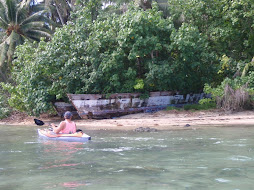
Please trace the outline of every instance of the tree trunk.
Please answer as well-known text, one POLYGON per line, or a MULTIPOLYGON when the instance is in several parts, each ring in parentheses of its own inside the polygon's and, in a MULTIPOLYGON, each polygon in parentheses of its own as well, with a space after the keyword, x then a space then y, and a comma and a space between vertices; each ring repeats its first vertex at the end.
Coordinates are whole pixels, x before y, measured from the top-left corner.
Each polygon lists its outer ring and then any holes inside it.
POLYGON ((57 12, 60 19, 62 25, 65 25, 66 23, 64 21, 60 11, 57 4, 59 4, 54 1, 57 12))

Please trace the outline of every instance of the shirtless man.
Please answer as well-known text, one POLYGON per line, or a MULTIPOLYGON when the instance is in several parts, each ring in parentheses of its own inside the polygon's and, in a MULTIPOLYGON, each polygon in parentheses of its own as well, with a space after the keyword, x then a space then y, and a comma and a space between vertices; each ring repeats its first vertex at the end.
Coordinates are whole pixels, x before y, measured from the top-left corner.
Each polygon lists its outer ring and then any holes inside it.
POLYGON ((59 126, 56 126, 53 122, 51 125, 53 128, 53 132, 57 134, 62 133, 67 134, 71 134, 75 133, 77 129, 76 126, 75 122, 71 121, 72 117, 72 113, 70 111, 66 111, 68 112, 65 112, 64 117, 65 120, 61 122, 59 126))

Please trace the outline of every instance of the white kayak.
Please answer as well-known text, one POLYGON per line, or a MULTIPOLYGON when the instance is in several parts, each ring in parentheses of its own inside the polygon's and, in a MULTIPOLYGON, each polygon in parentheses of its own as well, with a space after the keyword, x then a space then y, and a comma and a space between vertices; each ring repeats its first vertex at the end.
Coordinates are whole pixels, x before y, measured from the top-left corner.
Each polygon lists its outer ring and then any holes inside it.
POLYGON ((79 132, 72 134, 55 134, 50 131, 46 129, 38 129, 38 135, 43 138, 45 139, 54 140, 66 141, 73 142, 83 142, 91 140, 91 137, 85 133, 79 132))

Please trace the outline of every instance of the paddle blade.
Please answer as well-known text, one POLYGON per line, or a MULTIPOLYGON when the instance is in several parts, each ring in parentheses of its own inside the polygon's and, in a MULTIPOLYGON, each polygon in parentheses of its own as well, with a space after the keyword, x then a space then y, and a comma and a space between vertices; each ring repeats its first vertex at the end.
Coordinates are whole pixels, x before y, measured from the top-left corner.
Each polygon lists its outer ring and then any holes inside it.
POLYGON ((34 119, 34 121, 36 125, 41 125, 39 126, 44 125, 44 122, 40 120, 36 119, 34 119))
POLYGON ((77 132, 82 132, 83 134, 83 130, 81 129, 77 129, 76 132, 79 133, 77 132))

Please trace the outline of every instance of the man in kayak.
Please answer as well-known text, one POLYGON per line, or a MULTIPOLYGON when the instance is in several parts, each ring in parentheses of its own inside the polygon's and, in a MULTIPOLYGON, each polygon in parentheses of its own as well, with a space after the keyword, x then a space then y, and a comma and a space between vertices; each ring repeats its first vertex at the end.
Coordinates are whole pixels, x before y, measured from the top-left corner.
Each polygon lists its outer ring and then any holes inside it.
POLYGON ((53 128, 53 132, 57 134, 62 133, 67 134, 71 134, 76 133, 76 126, 75 122, 74 122, 70 119, 72 119, 72 113, 70 111, 66 111, 68 112, 65 112, 64 116, 65 120, 61 122, 59 126, 56 126, 53 122, 51 125, 53 128))

